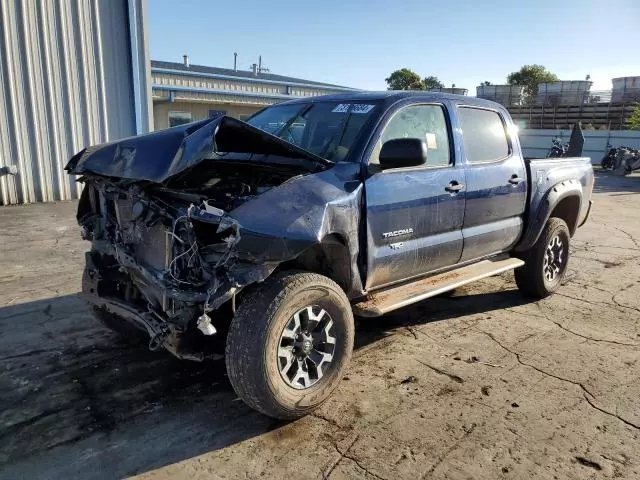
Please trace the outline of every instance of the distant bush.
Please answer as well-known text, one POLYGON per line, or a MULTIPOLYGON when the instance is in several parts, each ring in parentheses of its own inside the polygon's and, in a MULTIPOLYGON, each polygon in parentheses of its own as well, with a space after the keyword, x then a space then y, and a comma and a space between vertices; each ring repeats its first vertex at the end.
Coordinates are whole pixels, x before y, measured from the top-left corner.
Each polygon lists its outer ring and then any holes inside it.
POLYGON ((627 127, 631 130, 640 130, 640 104, 638 104, 633 111, 632 114, 627 121, 627 127))

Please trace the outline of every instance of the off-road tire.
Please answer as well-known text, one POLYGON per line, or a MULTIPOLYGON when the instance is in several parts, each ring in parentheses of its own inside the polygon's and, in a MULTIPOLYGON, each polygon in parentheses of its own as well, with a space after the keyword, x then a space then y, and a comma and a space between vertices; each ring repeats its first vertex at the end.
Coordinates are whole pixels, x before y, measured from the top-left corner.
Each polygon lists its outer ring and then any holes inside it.
POLYGON ((117 315, 110 312, 101 307, 93 306, 91 310, 94 317, 104 325, 104 326, 118 334, 125 343, 132 345, 139 345, 149 342, 149 337, 146 331, 141 330, 126 320, 117 315))
POLYGON ((327 277, 315 273, 295 271, 286 271, 275 275, 261 284, 254 286, 243 298, 230 325, 226 346, 226 366, 229 379, 236 393, 247 405, 268 416, 280 419, 294 419, 304 416, 324 402, 338 385, 349 362, 353 346, 354 330, 353 315, 349 301, 340 287, 327 277), (317 305, 326 310, 334 322, 336 343, 332 362, 327 372, 314 384, 302 390, 296 389, 287 384, 281 375, 277 355, 277 351, 283 329, 297 311, 310 305, 317 305))
POLYGON ((570 233, 566 222, 560 218, 552 217, 548 221, 539 238, 532 248, 525 252, 520 257, 525 263, 525 265, 516 269, 514 273, 516 283, 521 293, 526 296, 539 299, 544 298, 550 295, 559 288, 566 273, 569 259, 570 237, 570 233), (544 274, 543 268, 545 256, 550 243, 557 235, 563 244, 565 258, 564 263, 558 275, 552 281, 548 281, 544 274))

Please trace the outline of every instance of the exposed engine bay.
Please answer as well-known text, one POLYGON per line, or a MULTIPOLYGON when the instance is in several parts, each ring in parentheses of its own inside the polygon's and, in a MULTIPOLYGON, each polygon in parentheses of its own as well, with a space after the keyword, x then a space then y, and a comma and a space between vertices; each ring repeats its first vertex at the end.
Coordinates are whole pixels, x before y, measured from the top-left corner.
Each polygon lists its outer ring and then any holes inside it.
POLYGON ((239 225, 227 213, 301 173, 300 169, 290 167, 218 161, 193 168, 166 185, 107 179, 101 176, 85 175, 81 180, 86 183, 77 212, 83 238, 92 242, 92 250, 87 253, 87 264, 83 280, 83 292, 94 305, 130 321, 137 327, 144 326, 151 337, 150 349, 165 347, 178 357, 201 360, 205 355, 186 346, 184 341, 189 331, 193 339, 201 334, 210 335, 217 332, 209 315, 226 303, 233 303, 236 295, 246 284, 265 279, 277 265, 266 262, 255 262, 235 255, 234 248, 241 236, 239 225))
MULTIPOLYGON (((230 322, 247 286, 265 281, 278 267, 321 271, 334 276, 342 287, 356 295, 362 294, 362 283, 357 264, 359 256, 357 237, 360 226, 359 206, 363 195, 359 162, 335 162, 247 123, 226 116, 202 121, 85 148, 75 155, 65 169, 85 184, 78 208, 77 219, 85 239, 91 241, 91 250, 87 253, 82 292, 99 320, 126 337, 142 333, 152 350, 163 348, 180 358, 196 360, 218 357, 230 322)), ((344 139, 349 113, 330 111, 341 128, 332 130, 336 146, 344 139)))

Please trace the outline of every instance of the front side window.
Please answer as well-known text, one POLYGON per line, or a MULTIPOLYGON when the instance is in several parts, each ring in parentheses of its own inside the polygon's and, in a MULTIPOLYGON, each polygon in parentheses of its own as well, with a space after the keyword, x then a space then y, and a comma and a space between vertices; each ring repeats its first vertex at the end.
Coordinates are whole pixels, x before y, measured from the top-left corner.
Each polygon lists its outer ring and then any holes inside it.
POLYGON ((377 109, 377 103, 355 103, 347 102, 342 103, 336 102, 298 103, 286 105, 278 105, 264 109, 245 121, 251 125, 296 145, 321 157, 334 161, 340 161, 345 160, 350 151, 377 109))
POLYGON ((504 124, 499 113, 494 111, 468 107, 460 107, 458 111, 462 132, 464 148, 467 160, 470 164, 496 161, 503 159, 509 155, 509 145, 504 124))
POLYGON ((382 145, 387 141, 402 138, 416 138, 424 141, 427 147, 427 167, 443 167, 451 164, 448 128, 444 108, 439 105, 413 105, 404 108, 395 113, 386 126, 371 159, 371 163, 379 163, 378 156, 382 145))

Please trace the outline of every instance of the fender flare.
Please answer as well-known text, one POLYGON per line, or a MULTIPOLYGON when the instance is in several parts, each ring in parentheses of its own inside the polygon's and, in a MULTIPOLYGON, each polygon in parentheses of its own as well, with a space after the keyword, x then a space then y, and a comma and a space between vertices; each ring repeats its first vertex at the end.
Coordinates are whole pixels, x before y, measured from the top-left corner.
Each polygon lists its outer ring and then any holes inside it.
POLYGON ((537 211, 529 213, 528 225, 525 230, 518 244, 514 250, 517 252, 522 252, 528 250, 536 243, 555 208, 564 200, 571 197, 577 197, 579 201, 574 227, 571 232, 571 236, 577 227, 579 214, 582 208, 582 188, 581 183, 577 180, 568 180, 557 183, 549 189, 538 205, 537 211))

